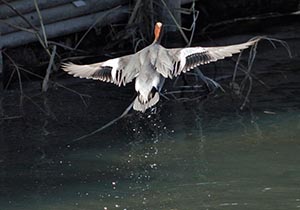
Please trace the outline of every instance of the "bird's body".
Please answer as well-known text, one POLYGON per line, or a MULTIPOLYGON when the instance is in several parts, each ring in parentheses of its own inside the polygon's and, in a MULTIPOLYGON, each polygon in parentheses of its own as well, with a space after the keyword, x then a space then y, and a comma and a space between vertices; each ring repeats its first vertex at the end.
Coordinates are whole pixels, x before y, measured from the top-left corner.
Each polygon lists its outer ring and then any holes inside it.
POLYGON ((63 69, 70 74, 76 77, 99 80, 114 83, 119 86, 125 85, 135 79, 135 89, 137 93, 137 96, 133 104, 133 109, 143 112, 154 105, 159 101, 159 93, 163 85, 166 78, 173 78, 198 66, 212 62, 232 56, 232 54, 237 53, 256 43, 258 39, 250 41, 241 44, 219 47, 200 47, 178 48, 168 49, 161 46, 159 42, 161 35, 162 23, 156 23, 155 30, 155 38, 153 43, 145 48, 134 54, 108 60, 103 62, 87 65, 77 65, 72 63, 64 64, 63 69))
POLYGON ((159 92, 164 84, 165 78, 161 76, 161 75, 157 70, 160 60, 158 57, 160 50, 161 52, 161 47, 158 43, 154 43, 140 51, 140 69, 138 74, 135 80, 135 89, 138 94, 134 102, 133 107, 135 110, 144 111, 155 104, 159 101, 159 92), (144 59, 149 58, 151 59, 144 59))

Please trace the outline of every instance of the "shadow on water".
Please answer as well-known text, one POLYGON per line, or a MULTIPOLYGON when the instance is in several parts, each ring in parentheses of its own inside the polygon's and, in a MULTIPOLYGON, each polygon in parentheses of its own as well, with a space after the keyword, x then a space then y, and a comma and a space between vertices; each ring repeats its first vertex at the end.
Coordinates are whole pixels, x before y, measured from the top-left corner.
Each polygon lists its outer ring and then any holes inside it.
MULTIPOLYGON (((227 94, 222 94, 203 102, 194 101, 183 103, 171 101, 158 108, 157 114, 144 115, 133 113, 106 130, 85 140, 71 144, 71 140, 94 130, 100 126, 98 122, 107 122, 121 114, 132 100, 132 86, 120 94, 118 88, 105 84, 85 82, 68 86, 92 97, 84 97, 88 106, 85 107, 79 96, 62 89, 52 89, 47 97, 36 95, 34 91, 28 94, 31 98, 24 99, 24 118, 9 118, 1 125, 4 132, 0 150, 0 205, 2 210, 50 210, 54 209, 67 210, 130 209, 169 210, 230 209, 293 209, 300 208, 300 143, 299 60, 281 62, 278 58, 276 65, 269 67, 274 71, 273 75, 261 73, 260 78, 270 87, 264 88, 258 85, 252 90, 251 98, 252 108, 243 112, 238 109, 239 101, 234 100, 227 94)), ((12 91, 5 96, 3 106, 7 116, 18 116, 15 103, 19 100, 12 91)), ((266 63, 274 63, 274 60, 257 60, 264 71, 266 63)))

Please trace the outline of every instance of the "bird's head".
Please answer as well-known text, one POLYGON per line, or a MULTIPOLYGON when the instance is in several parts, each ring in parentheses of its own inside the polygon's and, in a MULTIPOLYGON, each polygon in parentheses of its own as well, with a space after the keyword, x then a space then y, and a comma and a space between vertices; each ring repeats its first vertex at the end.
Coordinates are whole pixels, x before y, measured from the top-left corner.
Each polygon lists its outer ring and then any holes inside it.
POLYGON ((155 25, 154 32, 154 37, 155 35, 154 40, 155 42, 159 42, 161 38, 162 31, 163 25, 161 22, 157 22, 155 25))

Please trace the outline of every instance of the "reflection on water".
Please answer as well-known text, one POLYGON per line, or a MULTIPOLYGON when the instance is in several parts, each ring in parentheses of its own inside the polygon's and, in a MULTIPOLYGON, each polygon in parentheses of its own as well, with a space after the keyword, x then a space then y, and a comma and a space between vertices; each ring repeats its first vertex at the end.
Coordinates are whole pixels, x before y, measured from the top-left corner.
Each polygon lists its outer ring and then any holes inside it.
MULTIPOLYGON (((7 166, 1 172, 1 209, 16 209, 29 210, 42 209, 46 210, 55 209, 69 210, 78 209, 123 209, 171 209, 175 210, 188 209, 293 209, 300 208, 300 158, 299 154, 300 148, 299 142, 300 136, 300 111, 296 106, 285 111, 271 112, 258 110, 251 113, 247 112, 238 114, 234 112, 225 113, 201 112, 182 110, 176 108, 183 118, 178 115, 172 117, 173 121, 170 120, 170 113, 166 116, 152 115, 141 118, 135 121, 131 118, 126 120, 126 125, 127 134, 114 145, 83 148, 79 146, 67 145, 63 155, 57 157, 28 168, 21 164, 17 164, 11 167, 7 166)), ((119 126, 115 126, 115 132, 119 126)))

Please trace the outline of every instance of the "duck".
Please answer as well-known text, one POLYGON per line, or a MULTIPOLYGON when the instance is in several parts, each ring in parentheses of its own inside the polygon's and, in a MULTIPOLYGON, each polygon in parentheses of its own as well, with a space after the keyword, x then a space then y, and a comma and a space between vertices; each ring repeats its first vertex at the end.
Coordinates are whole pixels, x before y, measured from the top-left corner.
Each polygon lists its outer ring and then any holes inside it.
POLYGON ((91 64, 81 65, 75 64, 70 62, 62 64, 62 69, 69 74, 75 77, 97 80, 112 83, 120 87, 125 85, 135 80, 135 90, 137 95, 133 102, 133 109, 137 111, 143 112, 157 104, 160 99, 160 93, 166 79, 172 79, 197 67, 229 57, 253 45, 259 41, 259 38, 250 40, 246 42, 238 44, 224 46, 206 47, 197 46, 193 47, 177 48, 165 48, 160 44, 162 35, 163 24, 160 22, 156 22, 154 29, 154 39, 152 43, 138 52, 120 57, 115 58, 104 61, 91 64))

